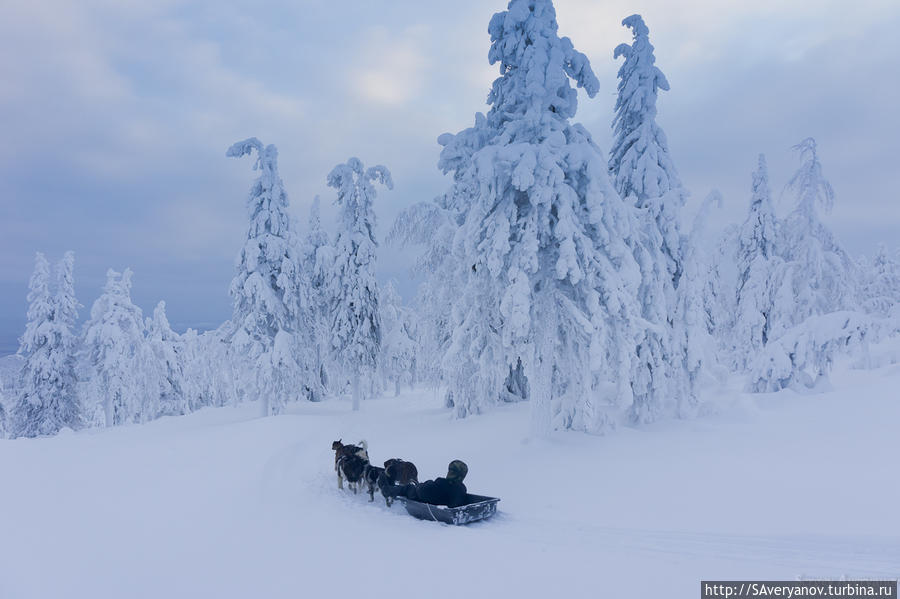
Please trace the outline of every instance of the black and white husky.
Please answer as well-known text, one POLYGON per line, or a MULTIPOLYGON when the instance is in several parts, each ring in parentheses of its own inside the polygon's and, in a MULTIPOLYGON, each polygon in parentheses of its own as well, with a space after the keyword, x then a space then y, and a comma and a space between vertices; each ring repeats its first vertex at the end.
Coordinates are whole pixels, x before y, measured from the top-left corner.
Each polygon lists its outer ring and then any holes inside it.
POLYGON ((365 468, 369 463, 367 451, 367 444, 365 440, 360 441, 357 445, 345 445, 339 440, 332 443, 332 448, 335 452, 335 469, 337 473, 338 485, 339 490, 343 488, 343 479, 346 478, 350 489, 357 493, 359 484, 362 480, 365 468))

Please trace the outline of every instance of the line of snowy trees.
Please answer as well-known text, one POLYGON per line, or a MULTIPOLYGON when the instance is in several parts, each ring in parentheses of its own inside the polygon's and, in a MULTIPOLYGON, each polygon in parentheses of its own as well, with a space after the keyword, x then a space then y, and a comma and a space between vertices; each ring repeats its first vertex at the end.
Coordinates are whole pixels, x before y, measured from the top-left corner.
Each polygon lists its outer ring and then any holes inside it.
POLYGON ((794 197, 794 207, 784 219, 777 217, 772 201, 765 158, 760 154, 757 170, 752 175, 751 201, 748 215, 740 229, 728 231, 720 243, 718 271, 734 267, 732 285, 723 288, 716 325, 722 353, 735 371, 749 373, 748 391, 775 391, 788 387, 814 389, 825 381, 836 356, 860 349, 865 353, 870 344, 900 331, 900 260, 890 257, 883 245, 873 263, 853 260, 820 219, 819 210, 830 211, 835 199, 834 190, 824 176, 815 140, 809 137, 795 147, 802 164, 786 186, 794 197))
POLYGON ((76 329, 78 303, 74 291, 74 254, 69 251, 58 264, 53 282, 47 260, 39 252, 30 284, 28 322, 19 350, 23 364, 13 401, 0 401, 0 420, 10 437, 52 435, 61 430, 149 421, 163 415, 181 415, 205 406, 217 406, 258 399, 263 415, 280 414, 290 400, 315 400, 352 390, 353 407, 390 384, 398 393, 401 386, 415 383, 416 351, 414 319, 390 283, 382 293, 375 278, 377 247, 373 206, 376 182, 393 187, 389 171, 380 165, 366 170, 356 157, 334 168, 326 180, 336 191, 340 213, 338 234, 333 244, 320 226, 318 198, 314 203, 306 236, 299 235, 288 214, 288 199, 278 172, 276 148, 251 138, 230 147, 226 155, 236 157, 255 154, 259 175, 252 185, 247 204, 249 224, 230 289, 233 302, 233 317, 215 331, 175 333, 168 322, 163 301, 146 320, 131 298, 132 271, 108 271, 106 283, 80 333, 76 329))
POLYGON ((404 305, 393 285, 379 286, 376 279, 375 184, 393 188, 392 176, 383 165, 366 169, 356 157, 335 167, 325 180, 336 192, 339 213, 334 241, 322 227, 316 197, 304 235, 290 218, 276 148, 251 138, 232 145, 228 157, 254 156, 257 173, 247 201, 249 224, 231 285, 233 317, 215 331, 175 333, 169 325, 162 301, 147 320, 130 299, 131 271, 112 272, 80 333, 74 329, 79 305, 74 294, 72 253, 64 255, 51 282, 48 261, 39 253, 30 285, 28 323, 19 351, 25 364, 14 397, 0 403, 9 436, 37 436, 83 426, 110 426, 256 399, 263 415, 279 414, 289 402, 349 394, 357 410, 362 399, 407 385, 428 384, 445 390, 445 403, 459 418, 477 414, 501 402, 530 401, 533 433, 544 435, 555 429, 601 432, 622 423, 637 424, 696 413, 705 384, 733 373, 746 378, 749 392, 821 387, 836 357, 856 352, 865 367, 870 344, 900 333, 900 255, 882 248, 874 259, 852 260, 819 218, 836 201, 812 138, 796 146, 801 165, 786 187, 795 203, 783 219, 775 210, 764 156, 752 174, 748 217, 719 238, 707 232, 708 213, 724 200, 712 192, 688 227, 684 226, 687 196, 657 117, 657 93, 670 87, 656 61, 647 26, 638 14, 623 20, 634 39, 613 49, 621 60, 609 159, 575 118, 579 87, 592 99, 601 89, 586 56, 560 35, 551 0, 513 0, 490 20, 490 61, 501 71, 488 94, 489 113, 476 113, 472 127, 439 137, 441 171, 453 179, 448 189, 433 201, 414 205, 400 215, 387 235, 390 242, 422 249, 414 271, 422 280, 412 306, 404 305))
POLYGON ((15 397, 7 399, 5 433, 12 437, 57 434, 60 430, 148 421, 159 416, 182 414, 204 405, 223 405, 227 401, 222 392, 226 389, 217 370, 222 351, 216 347, 215 333, 201 335, 191 329, 180 335, 172 330, 166 317, 164 301, 159 303, 151 318, 144 319, 141 310, 131 300, 131 271, 117 272, 109 269, 103 292, 93 305, 80 334, 76 329, 78 303, 74 291, 74 254, 68 251, 58 264, 52 282, 48 261, 38 252, 30 282, 28 322, 20 344, 19 354, 23 361, 15 397))

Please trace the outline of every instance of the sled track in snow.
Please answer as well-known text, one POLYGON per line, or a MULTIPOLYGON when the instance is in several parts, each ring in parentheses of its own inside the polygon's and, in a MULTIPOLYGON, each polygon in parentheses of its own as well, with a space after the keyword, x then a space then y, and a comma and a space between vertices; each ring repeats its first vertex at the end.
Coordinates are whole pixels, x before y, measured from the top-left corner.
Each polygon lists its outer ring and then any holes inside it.
POLYGON ((796 571, 797 576, 838 576, 895 579, 900 575, 900 540, 877 536, 806 534, 788 535, 757 535, 660 531, 606 527, 562 521, 540 520, 528 520, 499 512, 492 523, 484 524, 485 532, 492 529, 497 534, 513 536, 555 538, 559 540, 559 544, 569 546, 581 543, 587 546, 601 547, 607 550, 670 555, 681 558, 713 558, 767 565, 780 565, 796 571), (554 533, 549 535, 547 529, 553 529, 554 533))

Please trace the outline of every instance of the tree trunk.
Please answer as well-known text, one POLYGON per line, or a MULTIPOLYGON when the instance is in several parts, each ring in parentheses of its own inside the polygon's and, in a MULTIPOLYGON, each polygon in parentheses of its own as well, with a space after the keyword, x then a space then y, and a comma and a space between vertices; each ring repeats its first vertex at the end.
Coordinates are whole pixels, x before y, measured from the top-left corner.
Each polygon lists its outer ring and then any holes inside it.
POLYGON ((551 408, 551 385, 552 369, 549 357, 543 359, 537 354, 534 359, 536 363, 534 368, 530 369, 535 375, 528 378, 531 391, 531 434, 539 438, 545 438, 550 436, 552 415, 551 408))
POLYGON ((361 391, 362 386, 360 378, 361 378, 360 373, 356 373, 353 378, 352 383, 352 411, 359 411, 360 407, 361 391))
POLYGON ((536 313, 541 315, 540 320, 534 319, 535 325, 534 346, 530 360, 531 364, 524 364, 525 385, 530 392, 531 410, 531 432, 535 437, 542 438, 549 437, 552 429, 552 389, 553 363, 557 330, 556 307, 548 296, 541 294, 535 303, 536 313))
POLYGON ((107 427, 111 427, 114 425, 113 416, 113 396, 112 398, 108 392, 107 393, 104 399, 104 409, 106 425, 107 427))

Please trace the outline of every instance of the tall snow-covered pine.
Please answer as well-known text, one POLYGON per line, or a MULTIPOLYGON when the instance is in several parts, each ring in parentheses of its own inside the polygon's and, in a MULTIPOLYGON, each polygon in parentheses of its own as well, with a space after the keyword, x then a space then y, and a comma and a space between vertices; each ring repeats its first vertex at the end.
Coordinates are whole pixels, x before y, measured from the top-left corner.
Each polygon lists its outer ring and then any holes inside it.
POLYGON ((835 197, 833 188, 823 175, 816 142, 813 138, 807 138, 794 148, 801 156, 801 165, 788 184, 788 189, 795 193, 796 203, 794 209, 784 220, 780 228, 779 243, 784 261, 780 266, 770 327, 770 337, 776 337, 812 316, 843 310, 856 308, 857 291, 856 270, 851 259, 821 220, 819 213, 819 207, 826 213, 832 209, 835 197))
POLYGON ((187 413, 188 405, 185 389, 185 381, 184 370, 186 361, 184 347, 179 335, 172 330, 165 312, 165 301, 160 301, 155 308, 152 317, 146 320, 146 333, 147 341, 155 359, 156 377, 159 386, 160 402, 160 411, 162 415, 181 415, 187 413))
POLYGON ((35 261, 35 269, 30 280, 28 321, 19 352, 24 359, 19 397, 12 409, 11 435, 28 437, 56 434, 62 427, 76 428, 79 424, 80 413, 76 391, 76 380, 74 364, 75 344, 71 330, 78 313, 72 285, 73 254, 68 251, 57 267, 57 294, 51 294, 49 265, 43 254, 37 253, 35 261))
POLYGON ((631 15, 621 22, 633 32, 633 44, 619 44, 613 55, 625 59, 618 73, 619 83, 613 123, 614 137, 608 167, 619 195, 639 210, 641 244, 634 252, 643 276, 638 299, 642 317, 652 326, 644 327, 636 349, 638 360, 632 376, 634 399, 631 416, 634 421, 646 422, 665 414, 678 413, 691 403, 698 364, 688 356, 690 323, 702 319, 684 312, 696 308, 677 292, 684 269, 683 255, 687 241, 680 232, 680 213, 686 197, 670 154, 665 134, 656 121, 658 90, 669 90, 669 82, 655 63, 654 49, 649 40, 649 30, 640 15, 631 15))
POLYGON ((232 281, 230 291, 233 301, 231 341, 235 363, 239 365, 241 389, 246 399, 259 399, 263 416, 280 413, 289 399, 301 394, 307 363, 307 348, 298 343, 297 329, 301 321, 299 297, 302 281, 299 270, 302 261, 294 239, 287 210, 288 199, 278 172, 276 146, 265 146, 255 137, 231 145, 226 156, 238 158, 256 152, 258 157, 253 168, 261 173, 252 186, 247 204, 250 221, 246 239, 237 260, 237 271, 232 281))
POLYGON ((772 320, 773 284, 781 259, 776 253, 778 236, 777 221, 771 197, 765 156, 760 154, 757 169, 752 176, 752 195, 749 213, 740 230, 736 258, 738 275, 736 293, 736 311, 732 333, 732 350, 735 366, 742 369, 746 367, 751 359, 767 344, 771 336, 772 320))
POLYGON ((92 305, 90 318, 84 326, 83 350, 88 376, 89 397, 98 402, 93 407, 101 412, 102 421, 107 427, 128 423, 150 421, 159 415, 159 388, 157 384, 157 371, 152 351, 144 335, 144 324, 140 308, 133 304, 130 296, 132 271, 126 268, 121 274, 111 269, 107 271, 107 281, 100 296, 92 305))
POLYGON ((415 377, 418 348, 415 338, 414 323, 412 315, 408 309, 402 305, 402 300, 391 280, 380 291, 379 306, 383 331, 381 370, 385 383, 393 383, 395 394, 399 396, 402 385, 412 385, 415 381, 415 377))
POLYGON ((453 188, 444 198, 456 198, 462 221, 453 239, 452 271, 445 276, 460 287, 455 294, 451 318, 452 339, 443 364, 458 416, 476 413, 499 400, 513 372, 521 368, 532 405, 531 432, 545 436, 553 427, 593 431, 604 428, 619 405, 630 403, 628 383, 635 316, 632 298, 640 276, 632 256, 633 216, 610 184, 603 156, 583 126, 570 123, 578 104, 573 82, 593 97, 600 87, 586 57, 575 50, 569 38, 559 38, 554 5, 548 0, 511 0, 507 11, 495 14, 489 24, 491 64, 499 65, 501 76, 494 81, 488 100, 491 109, 486 118, 478 114, 473 128, 438 138, 443 147, 439 167, 454 176, 453 188))
POLYGON ((307 233, 304 239, 302 248, 303 266, 303 283, 300 293, 300 308, 309 320, 307 341, 311 346, 310 352, 313 359, 315 375, 307 384, 311 390, 309 399, 318 399, 325 394, 329 386, 329 372, 331 368, 329 305, 327 284, 334 260, 333 250, 327 233, 321 225, 319 196, 316 196, 310 210, 307 233))
POLYGON ((342 382, 350 382, 353 393, 353 409, 358 411, 363 393, 369 394, 373 386, 382 342, 382 330, 379 309, 378 288, 375 273, 377 243, 374 232, 375 222, 373 204, 376 194, 373 183, 378 182, 392 190, 393 184, 390 173, 385 166, 377 166, 366 169, 358 158, 349 158, 348 163, 337 165, 327 177, 328 186, 337 189, 339 210, 338 234, 335 242, 333 272, 328 284, 331 316, 331 347, 335 361, 342 369, 342 382))

